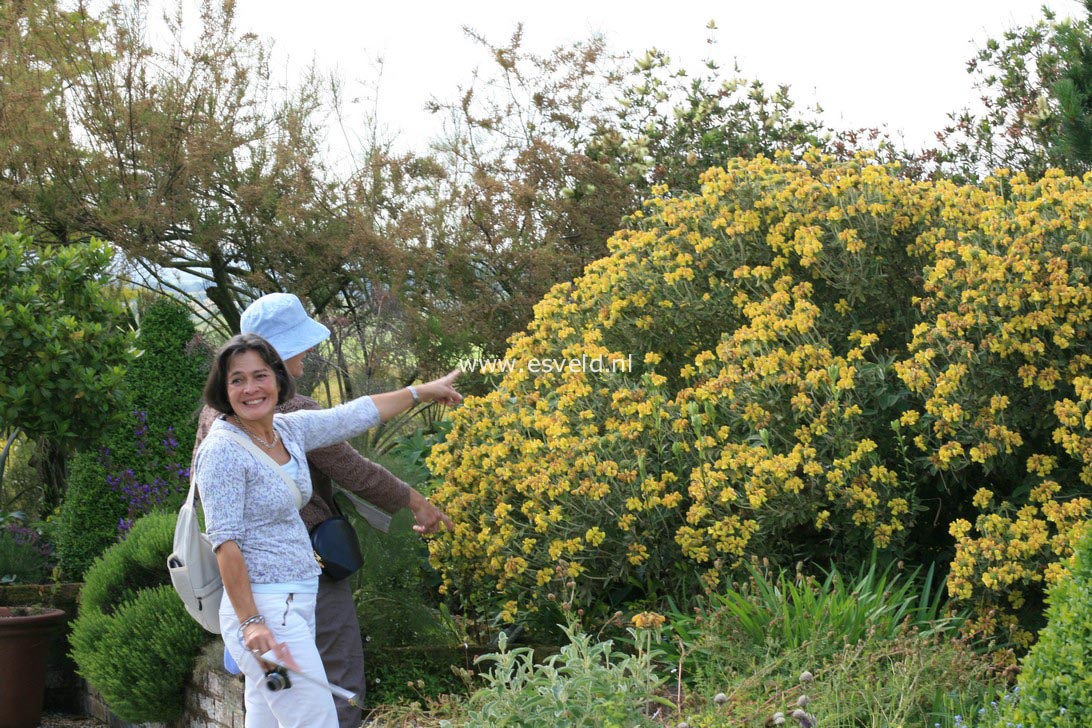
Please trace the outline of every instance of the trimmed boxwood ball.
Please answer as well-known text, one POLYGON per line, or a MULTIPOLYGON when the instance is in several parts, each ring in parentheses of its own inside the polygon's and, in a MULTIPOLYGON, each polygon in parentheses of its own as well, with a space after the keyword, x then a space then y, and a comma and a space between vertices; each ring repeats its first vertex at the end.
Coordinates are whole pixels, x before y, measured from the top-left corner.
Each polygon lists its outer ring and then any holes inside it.
POLYGON ((82 676, 99 691, 110 708, 122 719, 134 722, 170 721, 180 716, 184 707, 184 689, 207 634, 188 614, 171 585, 140 590, 134 598, 121 604, 110 618, 97 613, 84 616, 76 623, 72 637, 73 653, 82 676))
POLYGON ((85 584, 81 594, 81 612, 96 611, 109 615, 123 602, 132 598, 139 590, 169 583, 166 561, 173 547, 173 536, 177 515, 173 513, 154 513, 137 520, 125 541, 115 543, 87 570, 85 584))
POLYGON ((136 521, 127 539, 109 548, 87 572, 79 613, 71 635, 72 655, 82 676, 101 693, 108 706, 120 717, 132 722, 169 721, 182 714, 184 690, 202 645, 212 638, 189 616, 170 583, 165 561, 172 548, 176 514, 154 513, 136 521))
POLYGON ((999 727, 1022 725, 1028 728, 1055 726, 1092 726, 1092 662, 1088 659, 1092 651, 1092 530, 1088 530, 1077 548, 1070 574, 1052 589, 1048 598, 1047 624, 1039 634, 1039 640, 1023 661, 1019 682, 1018 700, 999 723, 999 727))

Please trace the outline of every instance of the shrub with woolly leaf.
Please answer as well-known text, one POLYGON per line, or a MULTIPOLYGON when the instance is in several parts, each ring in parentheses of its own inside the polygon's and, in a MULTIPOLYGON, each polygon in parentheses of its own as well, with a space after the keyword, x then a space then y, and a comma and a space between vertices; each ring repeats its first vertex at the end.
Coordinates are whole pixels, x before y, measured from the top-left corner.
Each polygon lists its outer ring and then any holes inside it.
POLYGON ((500 652, 477 658, 476 663, 492 663, 484 677, 487 684, 469 697, 467 704, 467 725, 538 726, 543 725, 625 727, 661 725, 650 717, 657 707, 670 704, 654 692, 667 678, 659 673, 655 660, 659 654, 660 628, 628 630, 636 648, 633 654, 616 649, 612 640, 597 641, 571 621, 563 630, 569 642, 557 653, 536 664, 531 647, 508 648, 504 632, 500 637, 500 652))

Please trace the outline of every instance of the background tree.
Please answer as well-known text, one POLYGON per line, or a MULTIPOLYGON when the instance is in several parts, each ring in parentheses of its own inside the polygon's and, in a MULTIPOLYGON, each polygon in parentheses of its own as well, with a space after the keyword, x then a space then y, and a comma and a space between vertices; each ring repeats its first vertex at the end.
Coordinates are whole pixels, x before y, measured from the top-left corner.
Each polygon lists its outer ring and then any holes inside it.
MULTIPOLYGON (((498 357, 508 338, 530 322, 533 307, 551 287, 579 275, 586 265, 606 254, 605 242, 655 185, 666 185, 673 194, 698 190, 700 172, 733 159, 787 151, 797 155, 834 137, 811 112, 797 112, 785 86, 770 94, 761 82, 744 79, 737 69, 729 76, 710 61, 695 75, 655 49, 641 56, 612 54, 599 36, 539 55, 523 48, 521 27, 504 44, 497 44, 468 29, 490 61, 454 98, 434 100, 430 109, 445 116, 448 128, 434 149, 439 163, 450 173, 439 190, 447 226, 429 249, 433 254, 428 285, 409 291, 426 327, 424 334, 459 351, 498 357)), ((444 358, 442 344, 432 356, 444 358)))
POLYGON ((430 109, 446 116, 447 131, 435 146, 436 158, 449 174, 439 191, 445 228, 430 247, 426 285, 416 287, 409 295, 422 315, 421 348, 435 356, 465 355, 468 351, 491 357, 502 354, 506 338, 530 321, 532 307, 553 284, 570 279, 605 252, 605 241, 634 201, 630 192, 608 168, 590 159, 582 148, 590 138, 589 107, 601 92, 594 86, 603 76, 604 44, 598 37, 539 57, 522 49, 522 29, 518 27, 506 45, 496 45, 470 30, 466 32, 480 43, 492 61, 488 71, 459 89, 455 100, 434 100, 430 109))
POLYGON ((238 329, 239 310, 257 294, 274 289, 293 289, 323 310, 343 288, 345 260, 366 255, 367 236, 357 234, 343 187, 323 164, 319 112, 325 100, 321 75, 309 73, 294 90, 278 88, 271 82, 266 47, 258 38, 236 31, 231 3, 202 2, 200 32, 192 42, 185 41, 181 7, 165 19, 169 40, 153 48, 146 39, 147 7, 142 3, 118 4, 95 16, 82 1, 66 13, 52 0, 32 0, 7 7, 2 16, 5 38, 0 63, 4 77, 0 133, 5 139, 0 187, 8 208, 26 215, 46 240, 65 243, 95 235, 116 243, 132 266, 130 281, 182 294, 205 312, 207 323, 225 334, 238 329), (190 292, 194 279, 205 284, 200 294, 190 292))
MULTIPOLYGON (((629 57, 618 71, 621 91, 607 102, 592 149, 593 157, 606 163, 633 187, 639 199, 649 195, 651 185, 666 185, 671 192, 699 191, 701 173, 711 167, 724 167, 734 158, 773 157, 777 152, 789 152, 797 158, 810 147, 824 148, 834 134, 817 118, 819 109, 798 111, 785 84, 771 92, 763 82, 745 78, 737 65, 727 75, 714 60, 705 60, 697 72, 676 63, 666 54, 654 48, 638 58, 629 57)), ((707 45, 715 45, 716 24, 710 21, 707 45)))
POLYGON ((308 301, 317 315, 345 321, 352 345, 334 349, 338 378, 344 396, 373 376, 406 380, 469 355, 499 355, 508 337, 531 321, 532 308, 553 285, 573 278, 605 252, 605 241, 655 183, 677 192, 695 189, 701 169, 740 156, 800 151, 830 136, 811 113, 797 113, 785 87, 775 91, 711 65, 694 75, 653 50, 642 57, 611 55, 598 37, 540 56, 523 50, 521 29, 500 46, 472 33, 489 55, 490 66, 452 97, 432 105, 450 124, 429 155, 399 154, 367 125, 347 169, 326 162, 325 115, 341 114, 341 84, 313 70, 291 90, 272 83, 266 45, 236 29, 231 2, 205 0, 200 7, 200 31, 192 40, 184 33, 181 9, 166 18, 167 41, 147 41, 147 5, 137 2, 117 4, 95 15, 82 0, 66 11, 58 0, 27 0, 4 8, 0 69, 7 81, 0 93, 0 202, 29 218, 44 239, 64 243, 97 235, 119 246, 131 267, 129 281, 188 297, 211 329, 225 335, 237 329, 240 309, 260 293, 288 289, 308 301))
POLYGON ((46 512, 59 505, 63 491, 65 454, 73 447, 90 441, 118 416, 119 386, 132 357, 133 335, 124 324, 125 310, 116 291, 111 288, 112 248, 98 241, 66 246, 37 246, 25 233, 0 234, 0 367, 6 374, 0 382, 0 429, 9 433, 8 444, 21 432, 37 442, 44 490, 42 500, 46 512))
POLYGON ((930 153, 945 171, 963 179, 978 179, 998 168, 1023 171, 1037 179, 1051 166, 1079 176, 1092 167, 1092 2, 1085 2, 1086 18, 1060 20, 1045 7, 1043 18, 1031 26, 1010 29, 999 39, 991 38, 967 65, 980 93, 981 107, 950 114, 951 123, 938 133, 939 147, 930 153))

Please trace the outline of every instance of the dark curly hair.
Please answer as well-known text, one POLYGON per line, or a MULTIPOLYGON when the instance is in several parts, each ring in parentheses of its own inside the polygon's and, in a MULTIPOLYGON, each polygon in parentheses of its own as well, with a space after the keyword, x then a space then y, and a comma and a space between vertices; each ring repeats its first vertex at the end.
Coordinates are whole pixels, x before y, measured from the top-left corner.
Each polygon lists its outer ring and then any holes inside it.
POLYGON ((278 405, 282 404, 296 395, 294 382, 277 351, 263 338, 255 334, 241 334, 232 337, 219 349, 214 358, 204 390, 204 401, 210 407, 225 414, 235 414, 228 399, 227 390, 228 367, 233 356, 250 351, 255 351, 274 373, 278 388, 278 405))

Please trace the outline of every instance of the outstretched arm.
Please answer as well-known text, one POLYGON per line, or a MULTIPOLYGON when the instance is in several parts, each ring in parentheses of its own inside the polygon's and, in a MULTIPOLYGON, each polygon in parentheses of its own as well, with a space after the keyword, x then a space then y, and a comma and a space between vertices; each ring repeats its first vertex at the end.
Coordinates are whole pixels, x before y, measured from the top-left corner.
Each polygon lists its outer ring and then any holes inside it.
MULTIPOLYGON (((417 491, 382 466, 364 457, 348 444, 343 442, 331 446, 310 451, 307 455, 309 463, 343 488, 358 495, 383 510, 392 513, 402 508, 409 508, 417 521, 414 530, 423 534, 437 532, 441 527, 454 528, 451 520, 417 491)), ((285 411, 310 410, 321 409, 319 404, 310 398, 298 396, 285 405, 285 411)))
POLYGON ((279 422, 293 429, 307 452, 349 439, 409 409, 416 403, 414 393, 418 401, 456 404, 462 401, 462 397, 451 385, 461 372, 455 370, 441 378, 424 384, 378 395, 366 395, 329 409, 305 412, 286 413, 279 422))
POLYGON ((407 387, 399 390, 371 396, 373 402, 379 413, 380 420, 384 422, 410 409, 417 403, 414 398, 413 391, 415 390, 420 401, 424 403, 437 402, 444 404, 459 404, 463 398, 452 386, 462 371, 454 370, 441 378, 411 388, 407 387))

